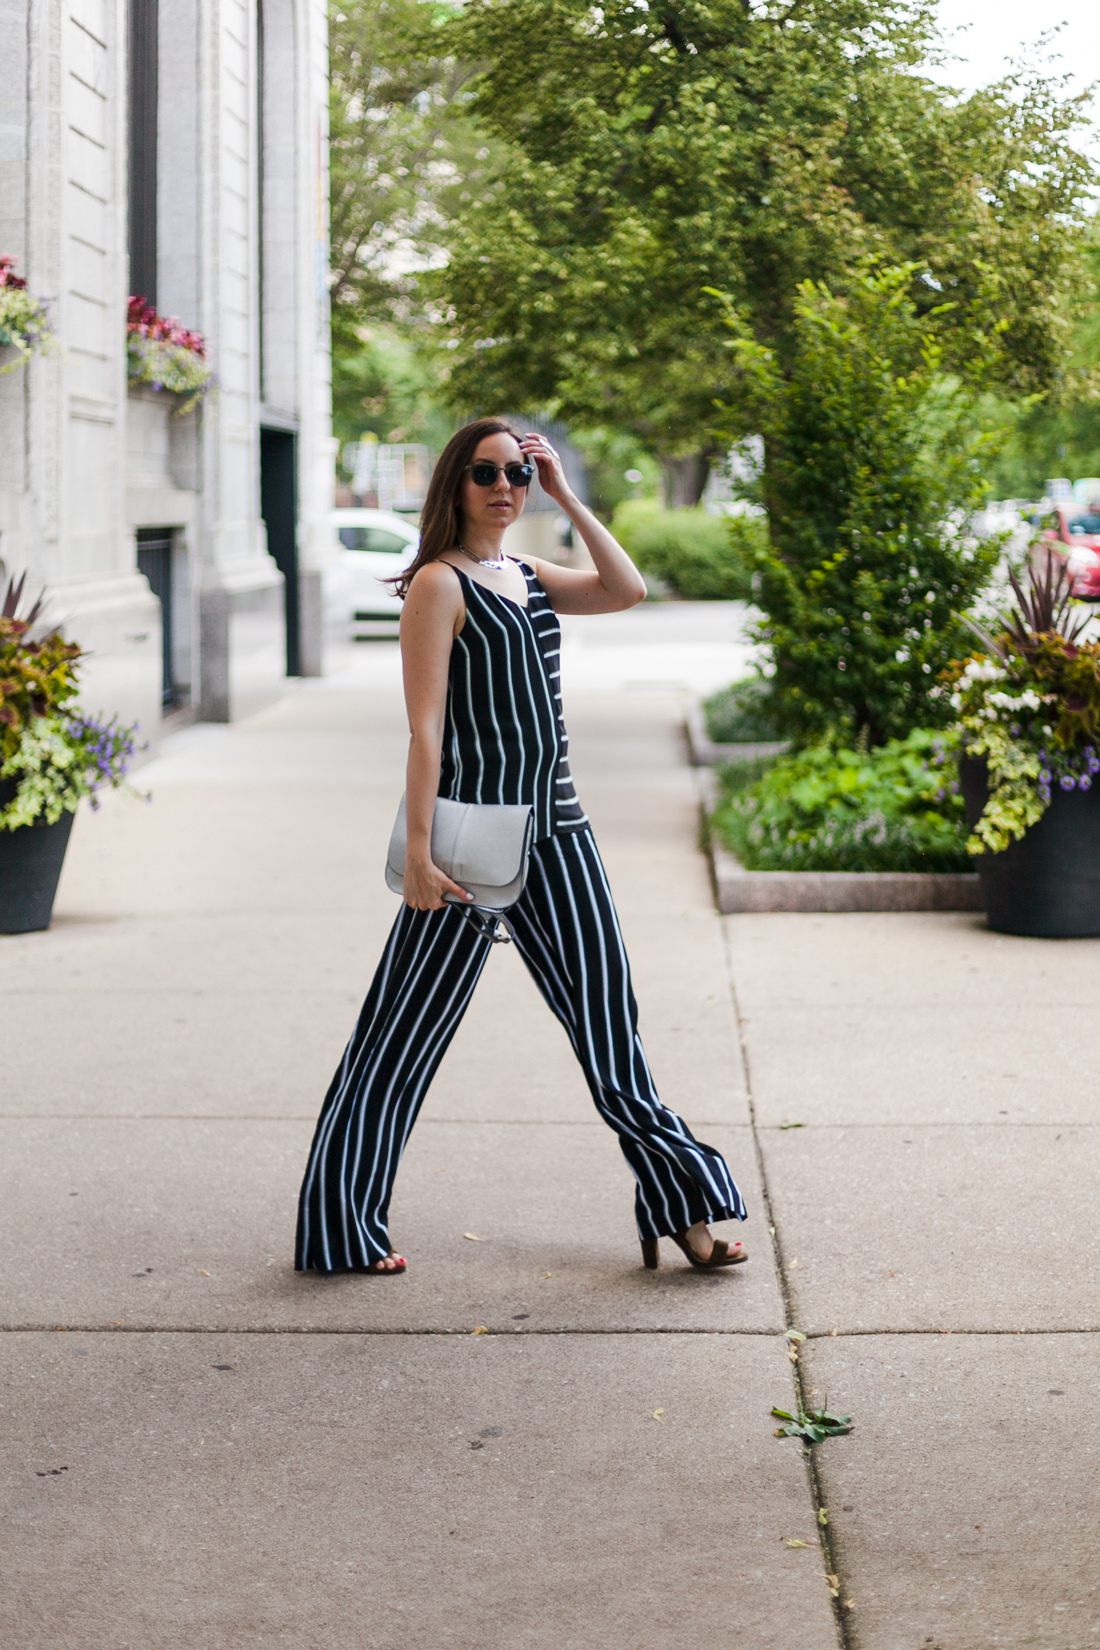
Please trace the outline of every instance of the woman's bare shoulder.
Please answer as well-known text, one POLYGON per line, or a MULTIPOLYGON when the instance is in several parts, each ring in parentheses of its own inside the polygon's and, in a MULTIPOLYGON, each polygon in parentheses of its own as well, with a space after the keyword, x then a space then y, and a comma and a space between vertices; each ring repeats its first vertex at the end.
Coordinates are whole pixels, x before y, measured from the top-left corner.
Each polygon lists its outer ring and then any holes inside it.
POLYGON ((437 559, 424 565, 414 574, 409 586, 409 596, 414 592, 419 596, 431 599, 448 598, 461 599, 461 582, 456 568, 441 559, 437 559))

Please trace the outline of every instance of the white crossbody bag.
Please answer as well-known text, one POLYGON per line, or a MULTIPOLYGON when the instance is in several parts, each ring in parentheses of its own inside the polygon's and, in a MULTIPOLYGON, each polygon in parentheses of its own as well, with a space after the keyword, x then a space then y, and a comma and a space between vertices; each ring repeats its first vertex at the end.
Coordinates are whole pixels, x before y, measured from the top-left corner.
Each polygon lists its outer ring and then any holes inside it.
MULTIPOLYGON (((474 804, 438 798, 435 804, 431 840, 431 860, 449 878, 475 896, 469 904, 448 893, 443 899, 458 906, 483 936, 497 943, 507 943, 514 934, 503 913, 519 899, 526 881, 534 824, 531 805, 474 804), (507 931, 498 934, 498 925, 507 931)), ((407 845, 406 803, 402 797, 388 848, 385 877, 390 890, 402 895, 407 845)))

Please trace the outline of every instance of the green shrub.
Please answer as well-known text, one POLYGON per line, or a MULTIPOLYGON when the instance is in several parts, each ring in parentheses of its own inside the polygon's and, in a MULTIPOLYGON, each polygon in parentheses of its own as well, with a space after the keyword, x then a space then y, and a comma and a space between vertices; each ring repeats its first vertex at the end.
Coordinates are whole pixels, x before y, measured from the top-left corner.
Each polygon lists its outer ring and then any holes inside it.
POLYGON ((707 736, 716 743, 769 742, 781 739, 783 735, 778 729, 772 697, 772 684, 766 679, 757 677, 738 681, 714 694, 702 703, 707 736))
POLYGON ((947 708, 926 698, 941 670, 967 648, 960 619, 988 581, 998 556, 998 543, 972 541, 956 524, 984 500, 983 472, 997 441, 982 429, 976 389, 948 373, 929 317, 918 314, 909 294, 914 265, 870 272, 850 282, 843 295, 804 281, 795 302, 795 348, 787 355, 760 346, 731 305, 732 348, 742 371, 738 419, 728 430, 731 441, 749 427, 763 436, 765 459, 757 490, 768 513, 770 544, 757 560, 757 604, 766 614, 761 637, 770 644, 784 726, 799 743, 851 743, 864 731, 875 746, 947 717, 947 708))
POLYGON ((700 507, 668 511, 650 501, 636 500, 617 507, 610 528, 641 570, 663 580, 679 597, 692 600, 750 599, 752 562, 765 546, 766 536, 761 519, 750 516, 717 516, 700 507))
POLYGON ((922 728, 870 751, 813 747, 775 761, 750 784, 738 765, 719 769, 721 800, 711 822, 718 836, 749 870, 774 870, 955 872, 973 870, 965 848, 967 833, 963 803, 943 734, 922 728))

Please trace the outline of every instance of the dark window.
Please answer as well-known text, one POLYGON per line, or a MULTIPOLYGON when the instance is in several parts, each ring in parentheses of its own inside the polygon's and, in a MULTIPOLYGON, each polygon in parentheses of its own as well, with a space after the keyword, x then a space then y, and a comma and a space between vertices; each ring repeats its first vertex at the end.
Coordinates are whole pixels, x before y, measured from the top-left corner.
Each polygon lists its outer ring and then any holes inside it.
POLYGON ((151 305, 157 303, 157 111, 158 89, 158 0, 129 0, 129 224, 130 294, 143 296, 151 305))
POLYGON ((1077 534, 1100 535, 1100 514, 1090 512, 1069 518, 1068 524, 1071 534, 1077 534))
POLYGON ((177 699, 173 665, 172 535, 171 529, 154 528, 137 530, 137 555, 138 569, 147 579, 152 592, 160 600, 162 617, 162 704, 165 709, 171 708, 177 699))
POLYGON ((412 553, 416 547, 399 534, 378 527, 344 527, 339 529, 339 540, 345 548, 354 551, 394 554, 406 552, 412 553))
POLYGON ((286 669, 289 676, 300 676, 298 565, 297 555, 296 436, 292 433, 263 427, 261 431, 261 513, 267 529, 268 550, 285 579, 286 669))

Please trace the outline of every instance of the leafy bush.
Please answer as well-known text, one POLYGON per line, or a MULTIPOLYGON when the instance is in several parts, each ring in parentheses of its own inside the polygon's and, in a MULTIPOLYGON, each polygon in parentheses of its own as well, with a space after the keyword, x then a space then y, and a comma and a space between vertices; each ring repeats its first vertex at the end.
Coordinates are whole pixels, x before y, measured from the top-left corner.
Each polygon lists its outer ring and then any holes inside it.
POLYGON ((768 616, 761 632, 772 648, 776 686, 785 726, 801 742, 852 742, 864 730, 874 746, 946 714, 946 706, 927 706, 927 692, 959 647, 963 634, 957 614, 967 609, 990 577, 1000 546, 969 540, 955 525, 985 496, 981 472, 997 442, 981 430, 975 390, 947 373, 932 319, 918 315, 908 294, 913 268, 906 266, 871 273, 851 282, 843 295, 804 281, 795 304, 794 348, 786 358, 756 342, 731 302, 728 309, 732 349, 743 374, 731 439, 747 426, 763 434, 765 459, 758 490, 768 512, 770 543, 758 560, 760 606, 768 616))
POLYGON ((917 729, 906 738, 869 751, 816 746, 777 760, 751 784, 737 766, 720 769, 721 800, 711 822, 719 837, 749 870, 775 870, 956 872, 970 870, 964 807, 945 739, 931 729, 917 729))
POLYGON ((770 680, 757 677, 735 682, 704 701, 703 708, 706 731, 710 739, 716 743, 771 742, 784 737, 778 727, 770 680))
POLYGON ((638 500, 621 504, 613 515, 611 529, 642 571, 660 578, 681 598, 693 600, 751 599, 752 563, 767 541, 761 520, 751 516, 717 516, 700 507, 668 511, 653 502, 638 500))

